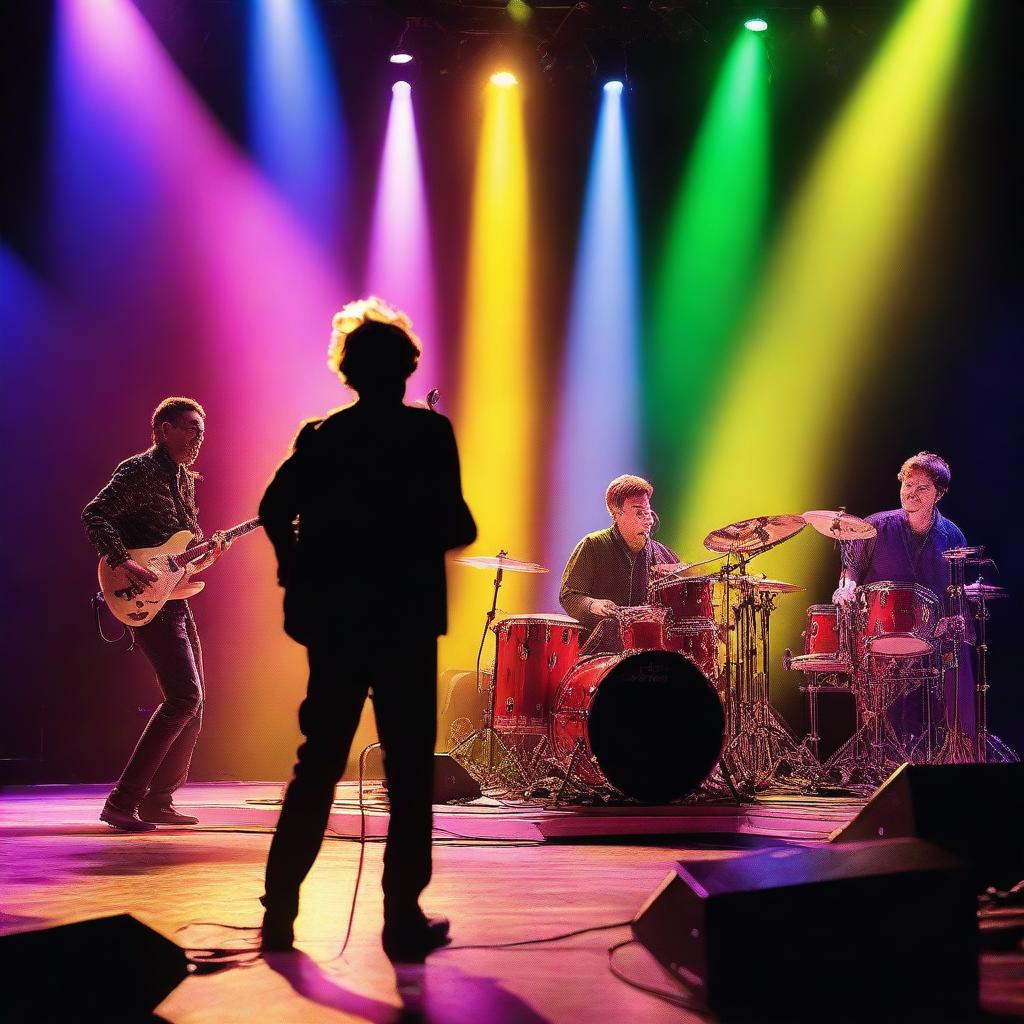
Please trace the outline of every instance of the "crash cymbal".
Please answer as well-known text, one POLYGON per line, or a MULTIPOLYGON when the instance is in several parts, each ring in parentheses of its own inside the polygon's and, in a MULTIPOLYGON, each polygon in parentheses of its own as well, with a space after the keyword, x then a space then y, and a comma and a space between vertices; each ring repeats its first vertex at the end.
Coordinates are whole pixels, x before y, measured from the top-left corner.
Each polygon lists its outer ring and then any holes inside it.
POLYGON ((529 573, 547 573, 549 569, 539 564, 515 559, 505 555, 497 556, 463 556, 455 557, 452 561, 462 564, 484 569, 495 569, 499 568, 509 571, 529 573))
POLYGON ((1009 596, 1008 591, 1001 587, 978 581, 965 586, 964 591, 969 600, 977 602, 983 599, 987 601, 1004 598, 1009 596))
POLYGON ((733 523, 713 531, 704 539, 704 546, 710 551, 740 553, 753 553, 792 537, 807 525, 801 515, 788 515, 764 516, 733 523))
POLYGON ((838 511, 826 510, 816 510, 803 513, 804 520, 821 534, 834 540, 866 540, 876 535, 876 528, 865 520, 847 513, 843 508, 838 511))

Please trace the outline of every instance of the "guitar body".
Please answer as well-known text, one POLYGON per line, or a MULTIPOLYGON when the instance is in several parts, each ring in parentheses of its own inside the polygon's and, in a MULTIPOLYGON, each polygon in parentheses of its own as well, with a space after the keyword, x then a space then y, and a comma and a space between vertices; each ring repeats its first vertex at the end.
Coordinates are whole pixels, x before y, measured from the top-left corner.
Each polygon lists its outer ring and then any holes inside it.
POLYGON ((144 626, 152 620, 168 600, 179 600, 191 597, 204 590, 205 582, 191 580, 195 565, 202 561, 220 540, 226 544, 255 530, 261 523, 255 518, 241 523, 225 532, 215 534, 216 541, 211 539, 196 545, 185 554, 195 537, 187 529, 176 532, 158 547, 129 549, 130 559, 148 568, 157 575, 158 579, 145 588, 134 583, 122 568, 112 569, 104 558, 100 560, 98 568, 99 585, 108 608, 119 621, 134 628, 144 626))
POLYGON ((199 581, 191 582, 189 567, 179 567, 172 561, 172 557, 183 553, 194 538, 191 532, 184 530, 175 533, 163 544, 157 547, 133 549, 129 551, 130 558, 158 574, 158 579, 149 586, 143 589, 136 585, 122 568, 111 569, 105 558, 100 560, 98 571, 99 584, 108 608, 119 621, 134 628, 148 624, 168 600, 184 599, 201 591, 206 584, 199 581))

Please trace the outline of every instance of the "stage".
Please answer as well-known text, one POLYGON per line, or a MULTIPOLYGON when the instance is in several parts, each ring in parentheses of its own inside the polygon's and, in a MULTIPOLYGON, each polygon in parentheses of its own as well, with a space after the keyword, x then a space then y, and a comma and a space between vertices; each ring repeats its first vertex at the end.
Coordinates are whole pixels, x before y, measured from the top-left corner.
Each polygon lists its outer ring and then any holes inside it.
MULTIPOLYGON (((262 872, 281 790, 279 784, 190 784, 178 796, 179 807, 202 818, 196 829, 163 828, 144 836, 117 833, 97 820, 106 788, 94 785, 9 788, 0 800, 3 824, 2 879, 6 897, 0 928, 3 934, 127 912, 184 947, 234 949, 253 966, 187 979, 158 1008, 158 1017, 181 1024, 245 1021, 398 1020, 401 1003, 394 972, 379 946, 381 842, 368 842, 352 937, 343 959, 338 954, 345 931, 359 855, 359 818, 355 787, 342 785, 322 852, 305 888, 295 939, 300 953, 255 959, 262 872)), ((814 846, 857 811, 859 800, 770 797, 756 804, 582 809, 509 808, 484 800, 468 806, 435 806, 435 873, 423 903, 452 920, 454 947, 433 955, 421 976, 403 979, 403 985, 419 985, 426 1020, 441 1022, 697 1021, 703 1018, 627 986, 609 972, 607 949, 630 936, 625 925, 550 943, 503 949, 464 947, 519 942, 630 920, 676 861, 734 857, 749 850, 795 843, 814 846)), ((982 1005, 992 1019, 1024 1018, 1024 956, 1019 949, 982 955, 982 1005)), ((681 996, 686 994, 642 947, 633 945, 615 954, 615 966, 633 980, 681 996)), ((800 971, 799 952, 772 947, 772 922, 760 921, 766 951, 783 971, 800 971)), ((380 836, 387 821, 369 786, 366 834, 380 836)))

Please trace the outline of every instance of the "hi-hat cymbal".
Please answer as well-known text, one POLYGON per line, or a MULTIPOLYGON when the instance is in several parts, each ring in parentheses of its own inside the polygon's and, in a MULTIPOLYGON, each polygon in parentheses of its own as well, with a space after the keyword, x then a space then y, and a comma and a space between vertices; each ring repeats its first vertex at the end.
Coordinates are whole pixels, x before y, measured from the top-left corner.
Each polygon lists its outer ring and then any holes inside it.
POLYGON ((710 551, 740 553, 753 553, 792 537, 807 525, 801 515, 782 515, 757 517, 728 525, 713 531, 704 539, 704 546, 710 551))
POLYGON ((463 556, 455 557, 452 561, 462 564, 484 569, 500 569, 517 572, 534 573, 547 573, 549 569, 537 563, 528 562, 515 559, 505 555, 497 556, 463 556))
POLYGON ((865 520, 841 510, 837 511, 827 510, 815 510, 803 513, 804 520, 821 534, 834 540, 866 540, 876 535, 876 528, 865 520))
POLYGON ((980 564, 979 560, 984 553, 985 548, 983 546, 965 546, 949 549, 942 552, 942 557, 951 561, 957 561, 962 560, 969 564, 980 564))
POLYGON ((1008 591, 1001 587, 978 581, 965 586, 964 591, 969 600, 977 602, 983 599, 987 601, 1004 598, 1009 596, 1008 591))

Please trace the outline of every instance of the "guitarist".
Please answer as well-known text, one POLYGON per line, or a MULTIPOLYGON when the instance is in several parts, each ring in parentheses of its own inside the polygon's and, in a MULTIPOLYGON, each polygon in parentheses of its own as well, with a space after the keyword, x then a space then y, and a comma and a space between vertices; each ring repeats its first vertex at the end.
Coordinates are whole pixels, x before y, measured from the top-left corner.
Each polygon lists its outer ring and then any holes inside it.
MULTIPOLYGON (((106 801, 99 818, 122 832, 152 831, 157 824, 194 825, 199 819, 178 812, 173 805, 173 793, 184 783, 201 726, 204 691, 202 652, 195 622, 186 600, 170 600, 135 636, 154 668, 164 698, 147 724, 121 776, 106 801)), ((201 539, 195 496, 196 473, 191 470, 204 440, 205 410, 196 400, 184 397, 169 397, 160 402, 151 416, 153 446, 121 462, 110 481, 84 509, 82 516, 89 539, 112 568, 120 567, 144 590, 157 576, 129 557, 128 548, 159 546, 174 532, 185 529, 201 539)), ((229 546, 215 533, 216 545, 194 571, 208 568, 229 546)))

